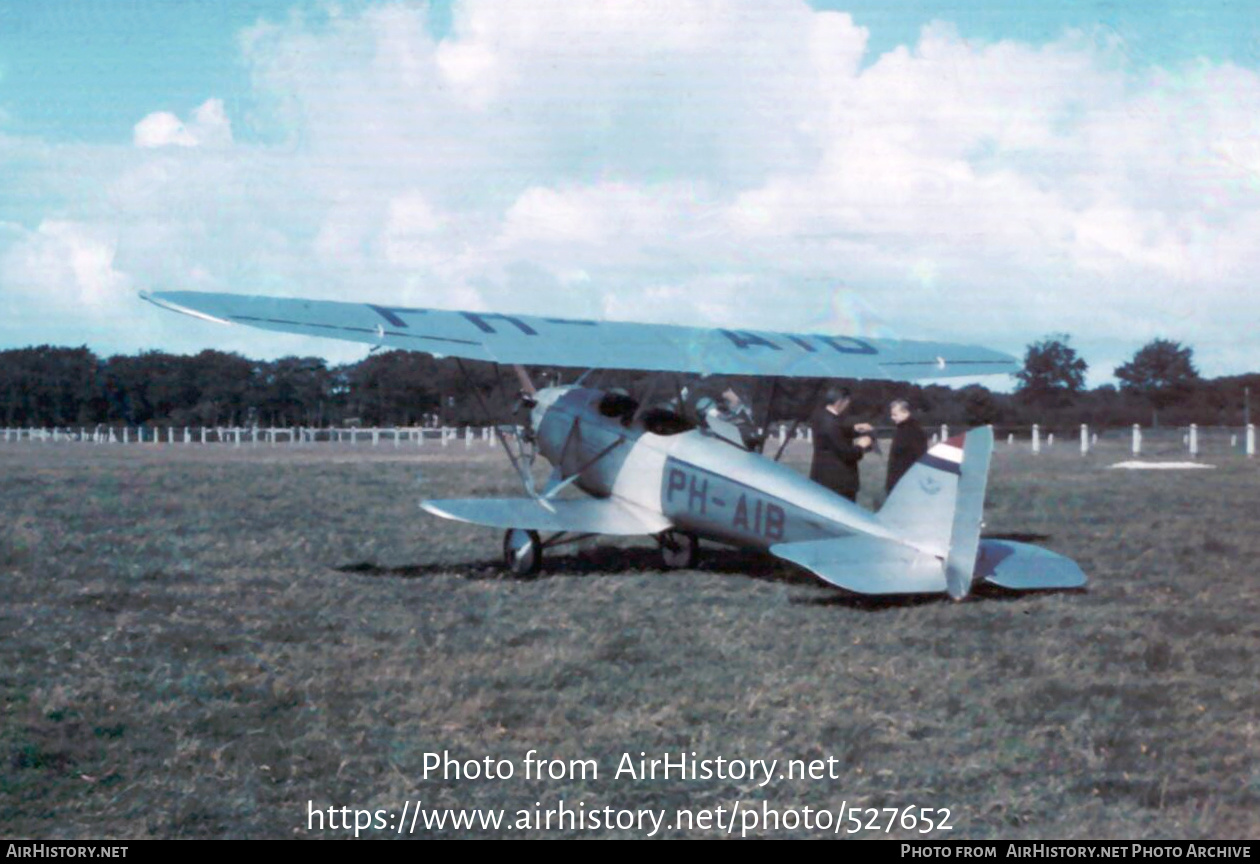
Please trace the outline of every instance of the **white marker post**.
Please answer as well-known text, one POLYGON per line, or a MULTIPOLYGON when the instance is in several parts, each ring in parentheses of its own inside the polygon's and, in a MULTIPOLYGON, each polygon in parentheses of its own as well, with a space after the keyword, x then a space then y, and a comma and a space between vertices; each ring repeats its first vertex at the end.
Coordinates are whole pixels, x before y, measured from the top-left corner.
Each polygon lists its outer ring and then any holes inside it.
POLYGON ((1199 453, 1198 430, 1197 424, 1191 424, 1188 438, 1189 451, 1192 458, 1197 458, 1199 453))
POLYGON ((947 424, 942 424, 940 428, 940 441, 944 442, 948 440, 948 428, 947 424))
POLYGON ((1132 455, 1136 456, 1140 456, 1142 443, 1142 434, 1139 424, 1133 424, 1132 429, 1132 455))
POLYGON ((1041 449, 1040 430, 1038 424, 1034 424, 1032 428, 1032 454, 1039 454, 1041 449))
POLYGON ((1015 441, 1015 437, 1014 433, 1008 433, 1007 440, 1008 447, 1014 445, 1015 441))
POLYGON ((1080 445, 1081 455, 1084 456, 1088 454, 1090 445, 1089 438, 1088 424, 1080 424, 1080 445))
POLYGON ((1246 428, 1245 448, 1247 457, 1254 457, 1256 450, 1256 441, 1255 428, 1254 424, 1248 424, 1246 428))

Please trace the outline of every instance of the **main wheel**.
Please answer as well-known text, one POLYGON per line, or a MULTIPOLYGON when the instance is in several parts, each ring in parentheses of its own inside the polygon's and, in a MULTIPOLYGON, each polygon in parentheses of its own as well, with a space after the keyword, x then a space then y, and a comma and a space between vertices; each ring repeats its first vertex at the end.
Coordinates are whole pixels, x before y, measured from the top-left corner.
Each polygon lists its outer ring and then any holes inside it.
POLYGON ((689 569, 696 565, 699 555, 699 540, 693 533, 669 530, 657 535, 663 565, 669 569, 689 569))
POLYGON ((504 566, 511 574, 524 577, 536 575, 540 569, 542 561, 542 546, 540 538, 536 531, 521 529, 510 529, 505 533, 503 544, 504 566))

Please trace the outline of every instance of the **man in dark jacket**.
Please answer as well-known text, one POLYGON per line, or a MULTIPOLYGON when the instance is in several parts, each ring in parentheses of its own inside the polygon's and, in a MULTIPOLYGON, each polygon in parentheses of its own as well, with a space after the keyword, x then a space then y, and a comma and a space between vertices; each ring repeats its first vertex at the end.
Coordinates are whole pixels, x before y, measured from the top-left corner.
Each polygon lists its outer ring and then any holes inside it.
POLYGON ((869 424, 849 425, 841 418, 851 403, 850 390, 842 387, 831 387, 826 393, 823 406, 816 411, 811 420, 813 451, 810 478, 854 502, 860 485, 858 465, 864 453, 872 444, 871 438, 865 434, 855 437, 859 433, 871 432, 869 424))
POLYGON ((912 416, 909 404, 905 399, 897 399, 890 404, 890 417, 896 425, 893 439, 889 450, 886 483, 886 492, 890 493, 898 481, 927 450, 927 438, 918 421, 912 416))

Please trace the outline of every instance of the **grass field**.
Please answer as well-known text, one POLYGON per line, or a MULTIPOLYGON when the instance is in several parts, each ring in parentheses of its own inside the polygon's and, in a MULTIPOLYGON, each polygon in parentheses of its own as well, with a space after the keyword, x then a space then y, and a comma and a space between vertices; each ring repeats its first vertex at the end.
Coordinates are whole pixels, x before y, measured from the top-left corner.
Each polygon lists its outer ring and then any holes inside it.
MULTIPOLYGON (((1260 461, 1222 453, 1213 472, 1120 472, 1103 467, 1128 456, 1119 442, 1082 459, 1072 446, 1034 456, 999 443, 990 486, 987 533, 1023 535, 1077 560, 1092 579, 1087 592, 882 602, 851 597, 767 559, 714 549, 697 571, 659 572, 651 540, 559 549, 536 581, 505 579, 497 568, 499 533, 421 516, 419 496, 515 494, 505 460, 491 449, 123 446, 0 444, 0 695, 0 835, 42 838, 273 837, 344 835, 344 831, 308 832, 308 808, 465 808, 546 809, 557 802, 636 809, 685 807, 949 807, 952 838, 1255 838, 1260 835, 1260 534, 1260 461), (778 760, 835 758, 838 780, 636 780, 612 777, 621 753, 778 760), (511 780, 423 779, 424 753, 511 759, 518 775, 511 780), (530 748, 549 758, 597 760, 599 778, 536 781, 519 776, 530 748)), ((866 488, 882 486, 883 461, 867 460, 866 488)), ((566 831, 577 836, 638 836, 639 831, 566 831)), ((719 833, 663 827, 658 837, 719 833)), ((557 836, 502 828, 506 836, 557 836)))

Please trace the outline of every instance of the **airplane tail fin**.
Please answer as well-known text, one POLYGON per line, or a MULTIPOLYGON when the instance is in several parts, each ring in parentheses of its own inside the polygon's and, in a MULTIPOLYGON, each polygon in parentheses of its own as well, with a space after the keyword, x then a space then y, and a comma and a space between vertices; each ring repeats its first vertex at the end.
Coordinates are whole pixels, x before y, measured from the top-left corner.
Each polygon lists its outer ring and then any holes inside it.
POLYGON ((989 465, 993 447, 992 427, 979 427, 935 445, 907 471, 894 488, 878 515, 879 521, 921 550, 933 553, 944 560, 947 592, 955 599, 961 599, 969 593, 979 551, 981 525, 989 465))

